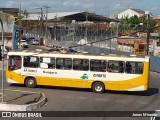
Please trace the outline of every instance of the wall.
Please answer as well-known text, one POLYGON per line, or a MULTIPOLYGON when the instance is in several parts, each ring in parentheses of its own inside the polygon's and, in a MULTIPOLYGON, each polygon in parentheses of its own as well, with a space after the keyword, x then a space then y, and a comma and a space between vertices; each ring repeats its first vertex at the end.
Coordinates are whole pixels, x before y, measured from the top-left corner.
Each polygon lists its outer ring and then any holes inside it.
POLYGON ((141 15, 136 12, 132 10, 129 9, 119 14, 118 15, 118 19, 120 19, 128 17, 129 18, 135 15, 137 15, 139 18, 140 16, 141 15))

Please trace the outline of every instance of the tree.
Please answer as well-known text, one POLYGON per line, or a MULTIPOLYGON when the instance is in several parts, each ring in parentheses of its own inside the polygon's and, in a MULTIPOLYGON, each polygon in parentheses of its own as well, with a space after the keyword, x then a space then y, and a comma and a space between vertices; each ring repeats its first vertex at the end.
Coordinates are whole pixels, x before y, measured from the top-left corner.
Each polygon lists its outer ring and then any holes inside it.
POLYGON ((141 27, 142 28, 143 27, 143 30, 147 30, 148 28, 153 27, 157 24, 156 23, 155 21, 151 19, 147 19, 146 15, 144 15, 140 17, 139 17, 135 15, 135 16, 129 18, 125 18, 121 20, 120 24, 120 28, 123 30, 131 30, 135 29, 136 31, 136 28, 140 28, 141 27), (140 27, 140 23, 143 23, 143 26, 141 26, 140 27))

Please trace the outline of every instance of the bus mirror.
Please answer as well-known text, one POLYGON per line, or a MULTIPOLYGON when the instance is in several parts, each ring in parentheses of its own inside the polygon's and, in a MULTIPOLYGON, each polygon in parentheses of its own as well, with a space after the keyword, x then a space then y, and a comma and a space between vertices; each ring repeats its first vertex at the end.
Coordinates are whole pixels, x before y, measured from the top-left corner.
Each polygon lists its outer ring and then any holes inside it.
POLYGON ((48 64, 46 63, 40 63, 40 68, 48 68, 48 64))

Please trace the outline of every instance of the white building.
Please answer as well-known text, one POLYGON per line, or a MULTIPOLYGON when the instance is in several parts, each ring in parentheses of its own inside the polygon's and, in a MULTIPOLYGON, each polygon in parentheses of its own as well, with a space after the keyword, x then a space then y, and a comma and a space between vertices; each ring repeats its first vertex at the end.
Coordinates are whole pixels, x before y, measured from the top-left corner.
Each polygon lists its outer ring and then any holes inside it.
POLYGON ((146 12, 138 9, 134 9, 130 8, 130 9, 124 11, 118 14, 118 19, 122 19, 127 17, 128 18, 129 18, 136 15, 137 16, 139 17, 144 15, 145 13, 146 12))

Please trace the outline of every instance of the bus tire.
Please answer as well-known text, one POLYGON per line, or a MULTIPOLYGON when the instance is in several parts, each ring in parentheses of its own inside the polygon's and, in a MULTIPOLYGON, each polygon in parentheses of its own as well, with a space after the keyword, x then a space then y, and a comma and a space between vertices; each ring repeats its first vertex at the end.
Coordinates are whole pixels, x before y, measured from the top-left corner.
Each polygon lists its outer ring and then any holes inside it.
POLYGON ((94 82, 92 86, 92 90, 96 93, 103 93, 105 90, 105 85, 101 82, 94 82))
POLYGON ((36 84, 36 79, 32 77, 28 77, 27 79, 26 77, 25 84, 28 88, 32 88, 36 87, 37 83, 36 84))

